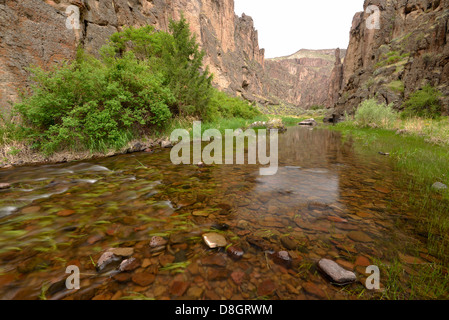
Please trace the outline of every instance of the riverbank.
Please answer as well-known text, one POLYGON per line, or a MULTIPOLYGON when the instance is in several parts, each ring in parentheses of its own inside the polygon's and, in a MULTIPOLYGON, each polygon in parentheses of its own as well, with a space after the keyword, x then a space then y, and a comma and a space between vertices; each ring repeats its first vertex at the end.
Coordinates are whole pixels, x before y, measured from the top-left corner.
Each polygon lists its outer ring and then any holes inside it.
MULTIPOLYGON (((409 119, 407 120, 399 120, 394 124, 387 127, 374 126, 372 127, 361 127, 352 121, 346 121, 330 128, 340 131, 346 136, 350 136, 355 139, 364 141, 366 147, 370 149, 374 152, 389 156, 394 160, 398 168, 413 176, 415 184, 427 186, 426 190, 431 191, 433 183, 438 182, 449 185, 449 138, 444 137, 449 134, 449 119, 438 120, 420 119, 409 119)), ((442 194, 448 196, 446 192, 442 194)))
MULTIPOLYGON (((344 122, 328 128, 341 132, 345 139, 352 139, 361 141, 359 149, 355 152, 371 153, 371 157, 389 157, 394 169, 402 173, 402 180, 397 182, 399 186, 409 190, 409 194, 401 195, 405 212, 409 206, 417 209, 411 213, 412 219, 404 216, 398 217, 398 223, 410 226, 421 236, 427 247, 428 254, 437 258, 446 267, 442 269, 433 264, 425 265, 415 274, 411 280, 415 292, 431 291, 436 292, 445 292, 448 281, 447 268, 449 264, 449 202, 449 189, 438 190, 434 187, 435 183, 449 185, 449 141, 443 138, 449 131, 448 119, 433 120, 417 119, 398 120, 387 128, 379 126, 365 127, 360 127, 353 121, 344 122)), ((410 290, 399 285, 399 281, 407 267, 407 262, 397 259, 394 263, 388 266, 382 266, 388 281, 385 285, 388 289, 384 293, 384 299, 400 299, 405 296, 410 296, 410 290)))
MULTIPOLYGON (((118 149, 108 149, 104 151, 82 150, 61 150, 48 155, 34 149, 30 140, 19 140, 5 139, 1 140, 0 151, 0 168, 9 168, 15 166, 21 166, 35 164, 51 164, 110 157, 122 154, 138 152, 152 152, 156 149, 170 146, 169 138, 172 131, 176 129, 182 129, 191 130, 194 118, 177 118, 171 120, 169 124, 162 130, 153 132, 149 135, 143 136, 137 139, 133 139, 124 146, 118 149)), ((252 123, 259 122, 267 122, 274 119, 280 119, 285 126, 293 126, 309 116, 307 115, 303 117, 266 115, 260 115, 249 119, 237 118, 227 119, 221 118, 211 122, 205 122, 202 126, 202 132, 208 129, 217 129, 224 132, 225 129, 247 129, 252 123)), ((1 132, 5 132, 6 128, 0 128, 1 132)))

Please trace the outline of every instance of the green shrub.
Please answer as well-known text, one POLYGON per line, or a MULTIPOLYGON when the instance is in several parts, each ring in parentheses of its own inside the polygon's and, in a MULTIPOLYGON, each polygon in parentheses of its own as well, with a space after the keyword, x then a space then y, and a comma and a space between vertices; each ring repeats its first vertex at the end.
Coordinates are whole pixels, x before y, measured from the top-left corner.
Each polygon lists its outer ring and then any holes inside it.
POLYGON ((387 66, 392 65, 401 61, 405 61, 410 55, 409 53, 405 53, 401 55, 398 51, 392 51, 385 54, 380 57, 384 60, 382 60, 375 65, 376 68, 379 68, 387 66))
POLYGON ((396 92, 403 93, 405 89, 404 83, 400 80, 395 80, 397 81, 392 81, 392 82, 388 84, 388 88, 396 92))
POLYGON ((410 117, 415 116, 427 118, 437 118, 441 116, 442 109, 439 100, 441 94, 438 90, 434 88, 429 84, 428 84, 421 89, 417 91, 412 94, 409 98, 403 105, 404 109, 403 116, 406 117, 410 117))
POLYGON ((204 117, 207 111, 208 104, 212 96, 212 75, 207 68, 203 71, 203 60, 205 52, 199 49, 199 45, 196 40, 196 36, 191 33, 189 25, 183 15, 180 20, 176 22, 172 20, 169 25, 170 34, 163 32, 157 32, 151 25, 137 29, 132 27, 126 29, 122 32, 114 34, 111 38, 108 46, 102 50, 103 54, 108 60, 113 59, 115 55, 123 56, 126 52, 131 51, 135 53, 138 59, 150 61, 153 72, 161 72, 164 77, 164 84, 168 86, 176 98, 175 109, 171 110, 176 114, 204 117))
POLYGON ((389 127, 397 118, 396 112, 392 109, 392 105, 380 104, 374 99, 370 99, 362 102, 356 111, 354 116, 355 122, 359 125, 363 127, 371 126, 384 127, 389 127))
POLYGON ((214 90, 209 105, 208 111, 206 115, 206 120, 213 121, 220 117, 228 119, 236 117, 234 118, 250 119, 261 114, 259 110, 254 106, 248 103, 248 102, 236 97, 231 97, 228 95, 215 89, 214 90))
POLYGON ((162 126, 172 116, 169 107, 175 100, 169 88, 162 86, 163 78, 158 74, 152 73, 147 63, 137 60, 133 52, 128 52, 121 58, 117 58, 107 65, 94 58, 85 55, 71 64, 67 63, 55 70, 47 72, 37 68, 31 70, 35 84, 33 88, 33 95, 24 98, 22 102, 17 104, 15 108, 22 116, 24 124, 34 129, 40 147, 47 153, 66 147, 74 149, 80 149, 86 146, 92 149, 103 149, 107 147, 114 147, 118 148, 126 144, 131 136, 135 135, 152 126, 162 126))

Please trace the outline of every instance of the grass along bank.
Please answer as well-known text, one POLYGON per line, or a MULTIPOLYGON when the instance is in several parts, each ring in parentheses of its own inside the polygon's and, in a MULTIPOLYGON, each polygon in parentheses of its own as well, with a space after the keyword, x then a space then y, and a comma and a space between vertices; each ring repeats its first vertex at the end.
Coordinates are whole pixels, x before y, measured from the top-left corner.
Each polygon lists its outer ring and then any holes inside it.
MULTIPOLYGON (((201 121, 201 119, 192 117, 177 117, 170 119, 164 127, 154 129, 148 134, 137 137, 129 136, 121 147, 110 147, 103 150, 97 150, 87 149, 75 150, 68 148, 56 151, 50 154, 46 154, 34 148, 31 142, 26 137, 14 136, 15 131, 9 131, 5 125, 0 125, 0 167, 6 167, 22 165, 44 163, 56 163, 69 161, 93 159, 122 154, 133 148, 137 143, 152 148, 151 145, 156 145, 158 141, 163 141, 168 140, 173 130, 178 129, 185 129, 191 132, 194 121, 201 121)), ((212 121, 204 121, 201 128, 202 132, 208 129, 219 129, 224 134, 225 129, 231 129, 235 130, 240 128, 244 129, 249 127, 252 123, 260 121, 267 122, 271 120, 280 119, 286 127, 295 125, 308 117, 301 117, 269 115, 260 114, 249 119, 241 118, 217 118, 212 121)))
POLYGON ((347 121, 338 124, 329 128, 341 132, 345 138, 351 138, 358 141, 364 152, 368 152, 375 156, 383 156, 378 153, 388 154, 395 170, 400 171, 402 180, 396 182, 410 191, 402 199, 398 199, 398 204, 402 201, 405 210, 414 209, 410 213, 415 219, 404 223, 413 223, 414 230, 421 236, 426 239, 428 253, 440 262, 435 263, 413 266, 415 274, 409 275, 404 270, 411 267, 399 259, 388 265, 383 265, 379 260, 379 266, 384 273, 384 284, 386 289, 381 296, 386 299, 411 299, 421 296, 427 296, 435 298, 447 297, 447 288, 449 284, 449 277, 447 272, 449 264, 449 190, 438 191, 431 188, 436 181, 449 186, 449 120, 443 117, 425 118, 414 116, 402 116, 387 106, 381 106, 372 101, 368 101, 361 105, 352 118, 347 117, 347 121), (408 277, 409 287, 402 285, 404 277, 408 277))

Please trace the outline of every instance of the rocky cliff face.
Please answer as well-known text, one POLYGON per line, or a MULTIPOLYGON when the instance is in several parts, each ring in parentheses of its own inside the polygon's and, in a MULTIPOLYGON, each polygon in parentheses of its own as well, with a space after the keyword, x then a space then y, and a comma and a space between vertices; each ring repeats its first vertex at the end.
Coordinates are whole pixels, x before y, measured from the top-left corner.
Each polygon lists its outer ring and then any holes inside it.
POLYGON ((364 4, 365 12, 360 12, 355 15, 350 33, 350 42, 347 54, 343 67, 343 80, 340 87, 337 81, 333 81, 330 90, 330 94, 338 96, 335 106, 334 115, 339 116, 346 111, 350 113, 365 99, 376 97, 380 102, 393 103, 396 108, 400 109, 403 103, 411 94, 428 83, 437 88, 444 94, 441 100, 443 106, 449 113, 449 0, 400 0, 396 1, 378 0, 366 0, 364 4), (368 29, 366 25, 372 21, 371 14, 366 13, 366 8, 371 5, 376 5, 380 10, 380 29, 368 29))
MULTIPOLYGON (((335 60, 334 67, 332 70, 330 77, 328 81, 328 87, 326 104, 325 105, 328 109, 333 107, 338 100, 340 91, 343 83, 344 71, 341 56, 341 50, 337 49, 335 52, 335 60)), ((346 49, 344 52, 346 53, 346 49)))
POLYGON ((254 28, 252 19, 247 16, 237 17, 234 12, 234 0, 229 0, 62 0, 1 0, 0 8, 0 109, 5 109, 8 101, 16 101, 18 89, 29 86, 27 67, 34 64, 46 68, 65 60, 74 59, 77 47, 81 45, 89 52, 96 53, 109 36, 127 26, 153 25, 159 30, 168 30, 169 19, 178 19, 183 11, 206 54, 205 62, 214 74, 215 87, 235 94, 244 95, 254 99, 254 95, 248 92, 260 92, 261 86, 257 76, 263 72, 264 50, 259 49, 257 32, 254 28), (67 28, 68 16, 76 18, 71 11, 66 12, 71 4, 79 7, 80 17, 74 21, 81 21, 79 30, 67 28))
MULTIPOLYGON (((301 50, 290 56, 272 59, 268 59, 265 63, 266 73, 269 79, 266 83, 266 90, 270 95, 271 99, 278 100, 283 103, 287 103, 307 109, 315 105, 319 105, 323 106, 328 105, 328 92, 329 82, 336 59, 335 54, 338 50, 338 61, 340 61, 340 50, 330 49, 332 50, 301 50)), ((342 50, 343 58, 346 50, 342 50)))

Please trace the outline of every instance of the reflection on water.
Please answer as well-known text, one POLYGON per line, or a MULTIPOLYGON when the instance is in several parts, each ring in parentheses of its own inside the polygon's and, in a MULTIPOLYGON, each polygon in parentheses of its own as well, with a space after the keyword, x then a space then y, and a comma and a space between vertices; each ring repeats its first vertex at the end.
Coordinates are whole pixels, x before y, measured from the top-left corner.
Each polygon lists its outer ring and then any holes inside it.
POLYGON ((341 141, 339 134, 331 131, 292 128, 279 139, 279 172, 273 176, 260 176, 258 165, 228 165, 199 168, 193 165, 174 165, 170 163, 168 149, 153 154, 141 153, 73 164, 34 166, 0 171, 0 180, 11 183, 13 188, 0 191, 0 299, 35 299, 44 297, 54 299, 119 299, 123 298, 188 299, 254 299, 263 297, 273 299, 347 299, 356 297, 333 286, 315 271, 314 265, 318 259, 326 257, 337 261, 363 278, 364 262, 374 263, 377 259, 387 263, 400 254, 405 257, 426 253, 420 238, 413 234, 412 224, 398 225, 398 216, 412 223, 414 210, 396 202, 408 192, 395 186, 395 176, 386 157, 356 154, 351 143, 341 141), (94 266, 104 252, 113 247, 132 247, 134 262, 128 271, 120 273, 115 269, 99 274, 94 266), (200 236, 211 231, 223 234, 228 243, 246 252, 241 260, 233 260, 224 251, 208 250, 200 236), (65 289, 65 268, 69 265, 79 265, 82 274, 81 290, 74 292, 65 289), (293 262, 286 266, 267 254, 287 249, 293 262), (167 239, 169 244, 154 248, 149 246, 153 235, 167 239))
POLYGON ((272 192, 282 194, 289 194, 293 201, 293 205, 314 201, 326 204, 333 203, 337 201, 339 197, 339 181, 337 173, 321 169, 293 169, 284 167, 278 169, 278 174, 274 176, 261 176, 256 179, 258 184, 254 191, 254 197, 264 189, 270 189, 272 192))

